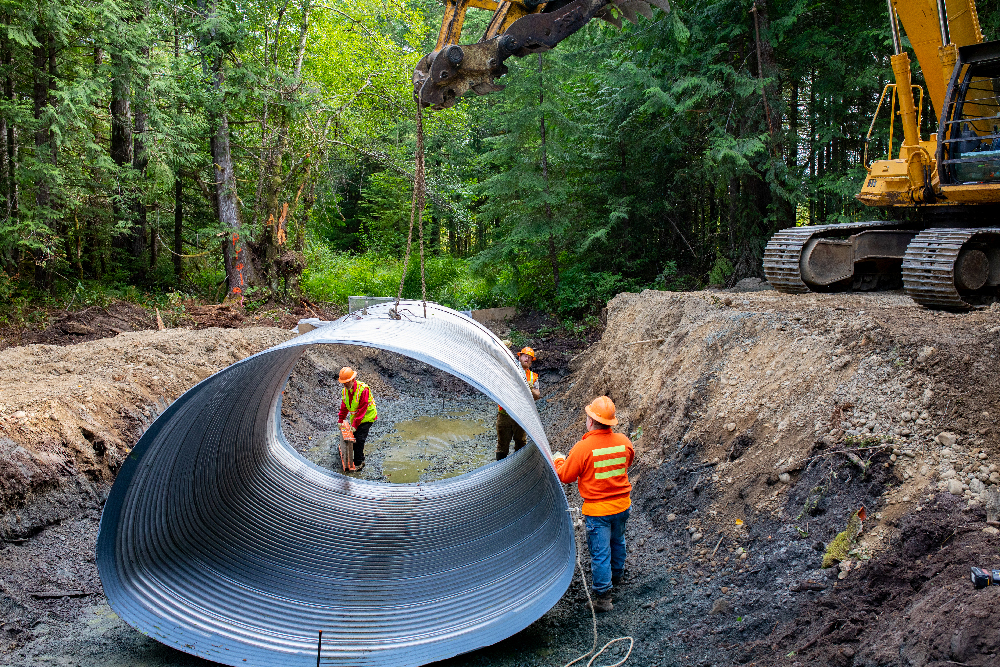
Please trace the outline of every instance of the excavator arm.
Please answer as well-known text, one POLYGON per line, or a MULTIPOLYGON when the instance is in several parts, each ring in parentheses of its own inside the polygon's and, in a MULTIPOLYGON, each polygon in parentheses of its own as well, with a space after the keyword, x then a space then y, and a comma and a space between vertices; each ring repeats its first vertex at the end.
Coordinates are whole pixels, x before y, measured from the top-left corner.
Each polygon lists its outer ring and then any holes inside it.
POLYGON ((470 90, 481 95, 501 90, 504 86, 497 84, 496 79, 508 71, 503 61, 512 56, 520 57, 533 53, 549 50, 581 28, 593 18, 601 18, 619 27, 621 23, 620 15, 636 24, 638 15, 652 16, 651 4, 669 12, 668 0, 558 0, 540 3, 536 0, 499 1, 489 0, 446 0, 445 12, 436 48, 417 63, 413 78, 415 99, 421 106, 441 109, 453 106, 459 97, 470 90), (481 40, 474 44, 458 45, 466 12, 469 7, 491 10, 494 14, 481 40))

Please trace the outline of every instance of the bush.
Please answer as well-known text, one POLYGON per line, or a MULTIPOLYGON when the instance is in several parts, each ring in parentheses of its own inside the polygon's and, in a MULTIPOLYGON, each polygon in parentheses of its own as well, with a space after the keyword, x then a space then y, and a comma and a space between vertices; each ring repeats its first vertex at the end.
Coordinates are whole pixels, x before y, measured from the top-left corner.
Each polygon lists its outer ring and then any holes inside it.
POLYGON ((16 284, 5 271, 0 270, 0 302, 5 302, 13 295, 16 288, 16 284))
MULTIPOLYGON (((303 291, 312 299, 334 303, 346 307, 349 295, 394 296, 398 293, 400 279, 403 274, 403 258, 393 257, 374 251, 357 254, 334 251, 323 243, 313 242, 306 247, 307 270, 303 273, 301 284, 303 291)), ((501 305, 485 280, 471 275, 467 261, 446 255, 425 258, 425 277, 428 299, 455 309, 466 310, 490 307, 501 305)), ((403 298, 421 299, 420 256, 415 253, 411 256, 403 287, 403 298)))
POLYGON ((708 280, 709 284, 715 286, 724 286, 729 276, 733 274, 734 268, 732 264, 724 257, 720 255, 717 258, 712 268, 709 273, 708 280))
POLYGON ((571 267, 563 272, 560 277, 559 302, 558 306, 559 314, 564 317, 579 318, 596 312, 618 293, 635 289, 630 281, 617 274, 606 272, 591 272, 581 267, 571 267))

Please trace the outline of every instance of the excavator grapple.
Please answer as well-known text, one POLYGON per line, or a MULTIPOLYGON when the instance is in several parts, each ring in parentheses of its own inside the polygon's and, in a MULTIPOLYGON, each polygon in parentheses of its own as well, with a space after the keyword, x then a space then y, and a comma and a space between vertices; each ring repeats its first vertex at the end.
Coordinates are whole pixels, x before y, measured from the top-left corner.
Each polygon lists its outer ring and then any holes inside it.
POLYGON ((549 50, 584 26, 593 18, 601 18, 621 28, 621 17, 636 23, 639 15, 652 17, 651 5, 669 11, 668 0, 558 0, 540 3, 536 0, 522 0, 515 2, 487 0, 447 0, 444 18, 435 50, 422 58, 416 66, 413 78, 415 99, 421 106, 441 109, 453 106, 461 96, 470 90, 481 96, 504 88, 495 81, 508 71, 503 61, 512 56, 521 57, 533 53, 549 50), (471 7, 493 11, 494 15, 480 41, 474 44, 459 45, 465 13, 471 7))

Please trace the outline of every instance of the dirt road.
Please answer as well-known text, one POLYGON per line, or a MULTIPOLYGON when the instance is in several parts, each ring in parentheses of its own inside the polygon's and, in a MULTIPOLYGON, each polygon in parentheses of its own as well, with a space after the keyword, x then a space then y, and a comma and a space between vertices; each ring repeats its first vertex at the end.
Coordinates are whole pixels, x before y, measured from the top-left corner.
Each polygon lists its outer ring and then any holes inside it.
MULTIPOLYGON (((987 523, 988 504, 999 484, 997 448, 999 312, 935 313, 918 308, 900 294, 786 296, 766 291, 622 294, 611 301, 603 337, 580 354, 553 342, 549 357, 543 335, 528 340, 543 352, 543 420, 553 445, 566 451, 584 428, 579 406, 602 392, 613 397, 638 453, 629 534, 628 581, 616 595, 615 610, 599 619, 600 640, 630 634, 637 642, 629 665, 850 665, 855 666, 996 665, 1000 648, 1000 589, 973 591, 967 580, 969 565, 1000 567, 1000 530, 987 523), (826 548, 862 505, 868 517, 850 553, 831 569, 820 568, 826 548)), ((159 665, 207 664, 147 640, 114 617, 101 595, 92 555, 101 501, 122 457, 157 411, 190 385, 227 364, 292 335, 279 329, 133 332, 67 347, 31 346, 0 350, 0 528, 4 540, 0 554, 0 664, 159 665)), ((577 580, 562 601, 529 629, 503 642, 442 665, 563 665, 591 645, 590 621, 577 580)), ((447 376, 380 352, 350 357, 383 396, 410 396, 431 405, 448 396, 478 401, 447 376)), ((306 355, 288 387, 284 429, 303 454, 314 457, 308 433, 324 428, 327 374, 341 359, 306 355)), ((446 474, 448 465, 474 465, 443 457, 418 474, 446 474)), ((474 419, 487 420, 489 412, 469 408, 474 419)), ((481 444, 488 454, 488 423, 481 444)), ((400 421, 415 417, 399 408, 400 421)))

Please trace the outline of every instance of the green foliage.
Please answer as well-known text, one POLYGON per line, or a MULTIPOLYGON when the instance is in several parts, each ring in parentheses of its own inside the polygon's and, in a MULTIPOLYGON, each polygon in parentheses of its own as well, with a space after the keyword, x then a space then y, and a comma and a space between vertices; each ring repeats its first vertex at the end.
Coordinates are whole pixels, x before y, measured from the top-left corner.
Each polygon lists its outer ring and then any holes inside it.
POLYGON ((14 293, 16 286, 14 282, 6 272, 0 269, 0 302, 7 302, 14 293))
MULTIPOLYGON (((225 292, 221 241, 235 233, 257 253, 258 284, 246 288, 244 301, 251 309, 286 291, 342 303, 350 293, 396 294, 409 221, 416 136, 411 77, 415 62, 433 47, 443 8, 425 0, 343 0, 335 6, 305 0, 176 4, 117 0, 101 3, 7 1, 0 46, 11 58, 0 70, 12 93, 0 92, 0 116, 16 137, 13 169, 0 159, 0 298, 64 304, 99 282, 110 294, 182 292, 212 301, 225 292), (226 119, 240 219, 221 220, 216 200, 217 162, 210 149, 226 119), (277 254, 302 251, 310 265, 300 281, 281 284, 271 269, 277 254), (180 261, 174 263, 174 208, 181 208, 180 261), (285 245, 271 237, 287 204, 285 245), (129 108, 122 124, 110 116, 115 103, 129 108)), ((595 314, 616 292, 723 285, 760 272, 763 248, 774 231, 787 226, 885 217, 890 213, 864 208, 854 197, 862 180, 864 138, 883 85, 892 79, 886 3, 780 0, 759 4, 760 46, 746 0, 677 0, 668 14, 659 11, 619 30, 595 20, 551 52, 508 60, 503 93, 465 99, 451 109, 424 113, 428 198, 424 219, 429 297, 459 308, 519 305, 575 320, 595 314)), ((489 16, 471 8, 462 41, 476 41, 489 16)), ((1000 29, 1000 13, 979 11, 988 40, 1000 29)), ((406 296, 420 295, 415 259, 403 284, 406 296)), ((881 124, 871 150, 888 149, 881 124)), ((934 132, 934 119, 925 112, 924 135, 934 132)))
POLYGON ((859 517, 859 512, 854 512, 849 520, 847 527, 832 540, 828 545, 825 551, 822 563, 822 568, 828 568, 847 558, 861 529, 861 520, 859 517))
POLYGON ((718 256, 709 273, 708 280, 710 285, 720 286, 725 285, 728 278, 732 275, 734 268, 732 264, 724 256, 718 256))
MULTIPOLYGON (((308 269, 303 276, 302 287, 310 298, 346 306, 348 297, 354 295, 383 296, 396 296, 403 271, 403 259, 371 251, 360 254, 334 251, 322 244, 310 244, 307 248, 308 269)), ((459 310, 477 309, 495 306, 485 282, 471 275, 466 261, 448 256, 426 258, 425 275, 428 299, 459 310)), ((403 298, 421 299, 419 258, 414 251, 404 282, 403 298)))
POLYGON ((558 303, 558 311, 561 316, 578 318, 595 312, 605 305, 616 294, 623 291, 628 291, 631 286, 630 282, 621 276, 611 272, 595 272, 587 271, 584 266, 576 265, 562 273, 558 303))

